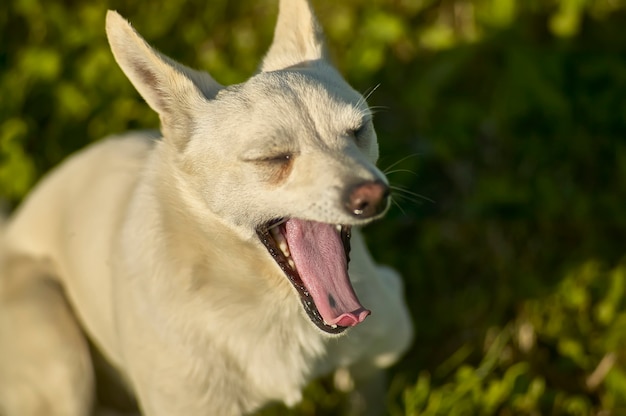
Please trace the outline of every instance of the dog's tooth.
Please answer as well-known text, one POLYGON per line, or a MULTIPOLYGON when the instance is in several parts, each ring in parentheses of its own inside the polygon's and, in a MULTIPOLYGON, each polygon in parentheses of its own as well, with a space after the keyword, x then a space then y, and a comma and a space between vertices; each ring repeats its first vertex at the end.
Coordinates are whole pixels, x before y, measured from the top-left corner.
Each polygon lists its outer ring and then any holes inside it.
POLYGON ((290 258, 288 261, 289 266, 293 269, 295 270, 296 266, 295 268, 295 262, 290 258))
POLYGON ((324 325, 329 327, 336 330, 337 326, 336 324, 331 324, 327 323, 324 319, 323 321, 324 325))
POLYGON ((343 231, 342 230, 342 226, 339 224, 336 225, 336 230, 339 232, 343 231))
POLYGON ((282 252, 286 257, 290 257, 290 252, 288 246, 287 241, 285 237, 278 229, 278 227, 273 227, 275 228, 271 228, 272 237, 273 237, 277 245, 282 252))
POLYGON ((286 241, 283 237, 282 241, 280 241, 279 246, 280 249, 285 256, 288 257, 290 256, 290 252, 286 241))

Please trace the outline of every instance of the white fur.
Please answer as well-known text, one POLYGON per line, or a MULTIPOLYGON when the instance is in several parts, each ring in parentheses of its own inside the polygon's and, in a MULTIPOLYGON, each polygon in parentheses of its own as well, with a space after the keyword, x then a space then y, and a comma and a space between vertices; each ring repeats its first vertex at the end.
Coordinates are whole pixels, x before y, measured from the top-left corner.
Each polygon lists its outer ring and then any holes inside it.
POLYGON ((304 313, 298 295, 257 238, 254 227, 273 218, 294 217, 328 223, 360 225, 370 221, 350 216, 340 202, 346 186, 357 181, 386 180, 375 166, 379 148, 364 99, 347 84, 327 61, 321 31, 306 0, 282 0, 273 44, 256 75, 242 85, 222 87, 207 74, 186 68, 153 50, 118 13, 108 12, 106 26, 111 48, 120 66, 161 120, 163 139, 142 132, 106 139, 74 155, 45 178, 13 216, 6 229, 0 261, 0 414, 8 416, 49 415, 84 415, 90 410, 95 387, 87 347, 77 327, 81 326, 137 398, 143 415, 237 415, 251 412, 273 400, 292 405, 300 401, 302 389, 311 379, 339 368, 346 369, 358 387, 378 378, 382 369, 394 363, 412 340, 412 330, 398 274, 373 262, 356 228, 352 240, 350 276, 357 295, 373 315, 341 336, 331 336, 317 329, 304 313), (285 179, 271 183, 266 176, 276 173, 259 161, 283 152, 293 155, 293 167, 285 179), (356 139, 349 134, 365 120, 366 126, 356 139))

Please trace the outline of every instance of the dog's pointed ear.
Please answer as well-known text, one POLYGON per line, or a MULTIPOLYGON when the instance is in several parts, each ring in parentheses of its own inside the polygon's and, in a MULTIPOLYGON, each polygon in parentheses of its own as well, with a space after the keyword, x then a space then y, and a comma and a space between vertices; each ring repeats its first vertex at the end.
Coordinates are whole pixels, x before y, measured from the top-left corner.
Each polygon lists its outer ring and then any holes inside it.
POLYGON ((273 42, 260 67, 262 72, 266 72, 283 69, 304 62, 325 59, 327 55, 323 32, 314 14, 310 4, 307 0, 280 0, 278 16, 274 34, 273 42))
POLYGON ((132 27, 125 19, 116 12, 109 10, 106 16, 106 31, 110 46, 116 61, 129 79, 151 108, 159 114, 162 126, 163 134, 166 139, 173 140, 178 147, 184 146, 189 135, 189 129, 193 127, 191 117, 191 112, 202 101, 214 98, 222 87, 209 74, 191 69, 176 62, 154 50, 132 27))

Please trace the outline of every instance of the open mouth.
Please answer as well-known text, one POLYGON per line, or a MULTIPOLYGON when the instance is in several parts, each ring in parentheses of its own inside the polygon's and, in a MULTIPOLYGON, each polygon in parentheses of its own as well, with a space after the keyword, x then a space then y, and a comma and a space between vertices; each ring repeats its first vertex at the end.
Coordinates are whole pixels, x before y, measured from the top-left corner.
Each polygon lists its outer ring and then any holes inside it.
POLYGON ((261 241, 298 293, 305 311, 313 323, 324 332, 337 334, 363 321, 371 313, 360 304, 349 279, 348 270, 351 226, 328 224, 291 218, 273 220, 258 227, 256 231, 261 241))

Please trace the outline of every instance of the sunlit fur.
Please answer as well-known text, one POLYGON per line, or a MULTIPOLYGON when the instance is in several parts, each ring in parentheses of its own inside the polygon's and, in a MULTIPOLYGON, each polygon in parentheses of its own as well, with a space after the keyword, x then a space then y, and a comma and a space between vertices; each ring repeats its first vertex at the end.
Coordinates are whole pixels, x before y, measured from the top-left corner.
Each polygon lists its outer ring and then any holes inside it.
POLYGON ((306 317, 297 294, 255 235, 255 227, 271 219, 293 217, 335 224, 361 225, 375 218, 359 219, 344 210, 340 200, 347 186, 359 181, 387 181, 375 165, 378 155, 377 140, 365 99, 351 88, 327 61, 322 33, 306 0, 282 0, 273 44, 255 76, 243 84, 223 87, 207 74, 187 68, 155 52, 115 11, 107 14, 106 31, 117 62, 144 99, 160 116, 163 137, 139 132, 108 138, 76 154, 48 175, 15 213, 4 234, 0 267, 0 412, 5 416, 70 416, 87 414, 94 398, 94 379, 83 331, 88 335, 138 400, 143 415, 237 415, 251 412, 274 400, 292 405, 300 401, 302 388, 313 378, 339 369, 343 387, 353 387, 364 412, 381 410, 380 374, 406 350, 412 338, 412 327, 403 299, 401 282, 396 272, 374 263, 357 229, 353 232, 350 274, 356 293, 373 315, 338 338, 322 332, 306 317), (277 166, 284 157, 290 165, 277 166))

